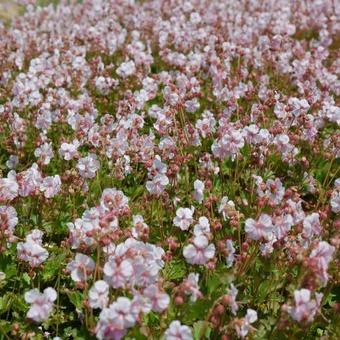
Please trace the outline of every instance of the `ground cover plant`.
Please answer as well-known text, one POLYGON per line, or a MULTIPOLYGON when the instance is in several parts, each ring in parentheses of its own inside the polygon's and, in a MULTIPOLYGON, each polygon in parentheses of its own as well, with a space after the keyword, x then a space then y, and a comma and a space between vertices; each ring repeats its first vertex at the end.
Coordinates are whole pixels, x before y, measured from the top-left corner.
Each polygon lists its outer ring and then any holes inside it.
POLYGON ((0 33, 0 339, 162 339, 166 340, 215 339, 338 339, 340 335, 339 247, 340 243, 340 162, 339 55, 340 7, 338 1, 324 0, 293 1, 283 0, 99 0, 63 1, 12 1, 12 11, 0 14, 0 33))

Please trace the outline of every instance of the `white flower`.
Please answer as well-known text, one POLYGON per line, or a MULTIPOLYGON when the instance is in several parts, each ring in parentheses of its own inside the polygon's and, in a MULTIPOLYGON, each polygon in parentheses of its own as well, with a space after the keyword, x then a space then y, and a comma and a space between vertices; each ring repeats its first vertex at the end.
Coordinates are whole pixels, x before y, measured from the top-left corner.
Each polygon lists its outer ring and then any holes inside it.
POLYGON ((95 268, 95 264, 94 260, 90 257, 86 255, 79 253, 77 253, 74 260, 70 262, 67 266, 67 270, 71 271, 71 278, 76 282, 83 282, 87 280, 89 275, 92 273, 95 268))
POLYGON ((271 217, 267 214, 261 214, 259 220, 257 221, 253 220, 255 219, 250 218, 245 221, 245 230, 248 236, 253 240, 259 240, 262 238, 268 240, 272 237, 273 233, 273 228, 272 221, 271 217))
POLYGON ((35 149, 34 154, 37 157, 41 160, 44 165, 46 165, 50 163, 50 161, 53 157, 54 156, 52 147, 52 143, 44 143, 39 147, 35 149))
POLYGON ((99 340, 112 339, 120 339, 126 334, 127 330, 135 325, 138 316, 134 312, 134 307, 129 299, 125 297, 119 297, 116 301, 111 304, 108 308, 103 309, 99 316, 99 321, 96 328, 96 335, 99 340))
POLYGON ((226 242, 226 248, 228 252, 227 259, 226 257, 227 268, 233 267, 231 266, 233 265, 235 258, 235 249, 233 245, 233 243, 229 238, 226 242))
POLYGON ((7 233, 7 236, 11 236, 13 234, 15 226, 18 224, 18 219, 16 209, 11 206, 0 206, 0 227, 2 231, 7 233))
POLYGON ((40 191, 42 191, 43 192, 45 197, 47 198, 51 198, 58 194, 60 190, 61 186, 61 180, 59 175, 54 175, 56 176, 51 176, 45 177, 40 185, 40 191))
POLYGON ((0 202, 10 201, 17 197, 18 195, 18 191, 19 187, 16 179, 16 175, 15 171, 12 170, 8 172, 7 178, 0 178, 0 202))
POLYGON ((284 196, 285 192, 285 190, 280 179, 276 178, 275 180, 268 179, 266 183, 266 187, 267 189, 265 193, 265 194, 269 199, 269 201, 275 204, 279 204, 282 200, 284 196))
POLYGON ((204 182, 203 182, 199 180, 195 180, 194 184, 194 188, 193 197, 197 202, 202 203, 203 201, 204 195, 204 191, 205 187, 204 182))
POLYGON ((332 193, 330 203, 332 210, 335 213, 339 213, 340 211, 340 183, 339 185, 340 179, 338 178, 335 182, 335 188, 333 192, 332 193))
POLYGON ((80 145, 80 142, 76 139, 71 143, 62 143, 60 147, 59 152, 60 156, 67 160, 67 161, 72 159, 75 158, 78 153, 78 151, 77 150, 80 145))
POLYGON ((136 238, 137 239, 143 236, 145 232, 148 232, 149 228, 147 224, 144 221, 143 217, 140 215, 134 215, 133 217, 133 221, 132 236, 136 238))
POLYGON ((293 225, 293 217, 289 214, 285 215, 274 216, 273 219, 274 231, 275 237, 279 240, 285 237, 288 233, 293 225))
POLYGON ((97 308, 104 309, 107 305, 109 301, 109 286, 105 281, 101 280, 97 281, 96 281, 89 291, 89 304, 91 308, 97 308))
POLYGON ((160 313, 167 309, 170 302, 170 299, 168 295, 160 290, 157 285, 151 285, 149 286, 143 290, 143 296, 148 298, 151 302, 152 310, 160 313))
POLYGON ((125 196, 123 192, 114 188, 105 188, 101 196, 100 202, 100 206, 105 210, 114 212, 118 214, 123 210, 127 208, 128 208, 128 202, 129 200, 127 196, 125 196))
POLYGON ((159 195, 164 191, 166 186, 169 184, 169 180, 167 176, 166 175, 158 174, 150 181, 147 181, 146 183, 146 187, 148 191, 152 194, 159 195))
POLYGON ((111 285, 114 288, 124 287, 125 284, 128 283, 133 273, 133 267, 130 261, 126 259, 120 262, 117 262, 113 257, 109 259, 109 261, 105 263, 103 271, 105 276, 104 277, 105 281, 111 285))
POLYGON ((218 210, 219 213, 222 214, 224 220, 225 220, 229 217, 229 213, 235 211, 235 203, 231 200, 229 200, 227 196, 223 196, 225 197, 222 197, 218 210))
POLYGON ((125 78, 132 75, 136 72, 136 68, 135 63, 131 60, 121 64, 117 69, 116 72, 120 77, 125 78))
POLYGON ((307 289, 303 289, 299 290, 295 290, 294 295, 295 305, 294 307, 288 306, 288 312, 293 319, 299 322, 309 323, 313 320, 320 306, 321 301, 323 294, 316 294, 316 299, 314 300, 311 299, 311 291, 307 289))
POLYGON ((193 223, 193 219, 194 207, 191 207, 191 209, 187 208, 178 208, 176 212, 176 216, 173 220, 174 225, 178 227, 182 230, 184 231, 189 229, 190 225, 193 223))
POLYGON ((215 253, 215 245, 213 244, 208 244, 208 240, 206 236, 202 235, 199 235, 194 237, 193 244, 188 245, 184 247, 183 252, 183 254, 186 260, 189 264, 201 264, 199 265, 205 264, 214 257, 215 253))
POLYGON ((328 242, 324 241, 320 241, 316 248, 312 250, 312 251, 309 257, 314 265, 315 272, 317 276, 324 285, 328 282, 328 272, 327 274, 328 266, 329 264, 335 251, 335 247, 330 245, 328 242))
POLYGON ((308 238, 310 238, 313 236, 319 236, 321 232, 321 226, 318 213, 313 213, 310 215, 306 216, 303 222, 303 235, 308 238))
POLYGON ((185 293, 191 295, 190 300, 194 303, 197 299, 202 297, 202 294, 199 289, 199 283, 198 285, 199 278, 199 274, 195 273, 190 273, 185 281, 184 281, 185 293))
POLYGON ((237 311, 238 311, 239 307, 236 301, 236 298, 238 293, 238 289, 231 283, 230 288, 227 293, 229 297, 229 300, 228 304, 232 311, 233 315, 236 315, 237 311))
POLYGON ((94 178, 96 174, 96 171, 100 168, 100 164, 97 158, 97 154, 90 153, 89 155, 83 158, 79 159, 77 166, 79 173, 83 178, 94 178))
POLYGON ((17 249, 18 257, 20 260, 28 262, 32 268, 37 267, 41 264, 47 259, 49 254, 47 250, 42 247, 42 237, 43 233, 40 230, 36 229, 30 232, 26 237, 26 242, 19 242, 17 245, 17 249))
POLYGON ((247 309, 247 313, 245 317, 241 320, 241 326, 237 325, 236 326, 236 330, 238 335, 243 338, 246 336, 251 328, 251 324, 257 321, 257 313, 255 310, 251 309, 247 309))
POLYGON ((17 156, 15 155, 10 155, 9 159, 6 161, 6 165, 9 169, 14 170, 17 166, 19 164, 19 160, 17 156))
POLYGON ((169 327, 165 332, 164 334, 165 340, 192 340, 193 338, 191 328, 185 325, 181 325, 180 321, 176 320, 170 323, 169 327))
POLYGON ((39 323, 48 319, 48 317, 51 312, 53 308, 53 303, 57 297, 57 292, 52 288, 50 287, 45 289, 43 293, 40 293, 38 289, 33 289, 25 293, 25 301, 31 305, 26 317, 38 323, 39 323))
POLYGON ((194 226, 194 235, 197 236, 201 235, 205 235, 207 236, 210 232, 210 224, 208 218, 204 216, 201 216, 198 221, 199 223, 194 226))

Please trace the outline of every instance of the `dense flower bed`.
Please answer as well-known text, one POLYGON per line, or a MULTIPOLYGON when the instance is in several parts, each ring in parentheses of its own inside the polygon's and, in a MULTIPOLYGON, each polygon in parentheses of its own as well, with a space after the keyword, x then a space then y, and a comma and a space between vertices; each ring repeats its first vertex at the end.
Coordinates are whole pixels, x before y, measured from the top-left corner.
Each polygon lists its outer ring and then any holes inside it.
POLYGON ((340 336, 339 248, 340 244, 340 162, 339 53, 340 7, 332 0, 289 1, 285 0, 99 0, 61 1, 42 7, 32 1, 19 1, 21 15, 0 25, 0 339, 160 339, 171 340, 248 338, 253 339, 334 339, 340 336))

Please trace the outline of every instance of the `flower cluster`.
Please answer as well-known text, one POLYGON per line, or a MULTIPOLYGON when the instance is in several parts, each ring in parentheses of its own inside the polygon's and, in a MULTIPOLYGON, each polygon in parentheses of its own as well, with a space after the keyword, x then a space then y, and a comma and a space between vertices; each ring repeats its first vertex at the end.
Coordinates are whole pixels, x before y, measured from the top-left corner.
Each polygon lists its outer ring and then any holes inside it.
POLYGON ((334 1, 238 0, 156 0, 10 1, 12 10, 2 11, 0 3, 0 292, 0 336, 6 338, 72 338, 95 337, 99 339, 214 339, 290 337, 294 338, 337 337, 339 302, 338 298, 340 233, 340 181, 338 169, 340 153, 339 10, 334 1), (15 18, 7 18, 12 11, 18 11, 15 18))

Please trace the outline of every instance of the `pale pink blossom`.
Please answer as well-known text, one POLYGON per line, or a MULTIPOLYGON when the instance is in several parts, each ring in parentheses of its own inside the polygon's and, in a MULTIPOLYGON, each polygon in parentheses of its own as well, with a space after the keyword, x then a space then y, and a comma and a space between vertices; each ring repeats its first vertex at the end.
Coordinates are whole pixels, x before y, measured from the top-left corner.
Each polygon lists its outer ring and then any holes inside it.
POLYGON ((288 306, 288 312, 293 319, 299 322, 304 323, 308 323, 314 320, 315 316, 319 309, 323 295, 322 293, 315 293, 315 299, 311 299, 311 291, 307 289, 302 289, 298 290, 295 290, 294 294, 295 306, 288 306))
POLYGON ((162 312, 168 308, 170 301, 169 295, 164 292, 161 291, 157 285, 150 285, 143 290, 143 296, 149 299, 151 303, 151 307, 153 311, 161 313, 162 312))
POLYGON ((105 281, 101 280, 97 281, 96 281, 89 291, 88 296, 89 294, 89 304, 91 308, 98 308, 103 309, 108 306, 109 298, 109 286, 105 281))
POLYGON ((18 191, 19 187, 16 178, 16 174, 14 170, 12 170, 8 173, 7 178, 0 178, 0 202, 8 202, 12 200, 18 196, 18 191))
POLYGON ((96 175, 97 170, 100 168, 100 164, 97 158, 96 154, 90 153, 89 155, 83 158, 79 159, 77 166, 79 173, 83 178, 91 179, 95 177, 96 175))
POLYGON ((193 197, 198 203, 202 203, 204 198, 204 191, 205 187, 204 182, 203 182, 199 180, 195 180, 194 185, 193 197))
POLYGON ((272 237, 273 233, 273 226, 271 217, 267 214, 262 213, 257 221, 251 218, 248 218, 245 222, 245 230, 249 238, 253 240, 259 240, 263 238, 264 239, 268 240, 272 237))
POLYGON ((67 269, 71 272, 71 277, 73 281, 78 282, 82 282, 87 281, 89 277, 94 270, 95 268, 95 264, 94 260, 90 257, 86 255, 79 253, 77 253, 74 260, 72 261, 67 265, 67 269))
POLYGON ((194 302, 198 300, 197 299, 201 298, 204 295, 200 292, 199 281, 199 274, 197 273, 190 273, 187 278, 183 281, 183 286, 185 289, 185 293, 188 295, 190 295, 190 301, 194 302))
POLYGON ((321 226, 318 213, 312 213, 304 218, 303 225, 303 234, 306 238, 310 238, 313 236, 319 236, 321 232, 321 226))
POLYGON ((27 313, 27 318, 32 320, 35 322, 40 323, 48 319, 49 316, 53 309, 54 303, 57 297, 57 292, 53 288, 49 287, 44 290, 41 294, 37 288, 33 289, 25 293, 25 301, 31 305, 29 310, 27 313))
POLYGON ((169 328, 164 333, 165 340, 191 340, 193 339, 192 332, 191 328, 185 325, 183 325, 177 320, 170 322, 169 328))
POLYGON ((190 264, 196 264, 203 265, 213 258, 215 254, 215 244, 209 244, 208 238, 203 235, 198 235, 193 239, 193 243, 185 246, 183 250, 183 254, 186 260, 190 264))
POLYGON ((45 177, 40 185, 40 191, 42 191, 43 192, 45 197, 47 198, 51 198, 57 195, 59 192, 61 188, 61 180, 59 175, 54 175, 56 176, 51 176, 45 177))
POLYGON ((62 143, 59 149, 59 153, 61 157, 62 157, 67 161, 75 158, 78 154, 78 147, 80 146, 80 142, 76 139, 71 143, 62 143))
POLYGON ((190 208, 192 209, 186 208, 178 208, 176 212, 176 216, 173 220, 173 224, 177 227, 184 231, 188 230, 190 226, 193 222, 193 219, 194 207, 190 208))

